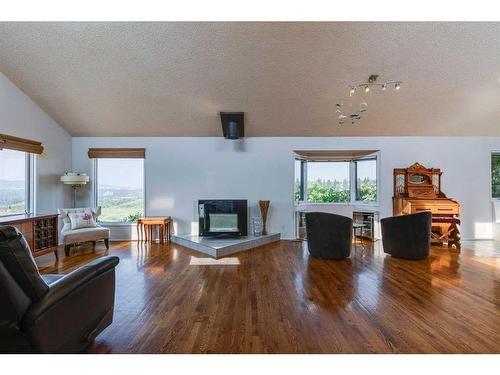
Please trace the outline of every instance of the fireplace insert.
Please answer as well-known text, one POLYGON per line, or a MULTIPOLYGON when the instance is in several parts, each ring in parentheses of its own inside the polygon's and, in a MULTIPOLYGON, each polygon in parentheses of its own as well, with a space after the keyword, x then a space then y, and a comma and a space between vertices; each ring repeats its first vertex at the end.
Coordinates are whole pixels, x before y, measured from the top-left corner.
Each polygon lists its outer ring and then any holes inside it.
POLYGON ((234 236, 247 236, 247 200, 198 200, 199 227, 199 236, 205 236, 229 235, 234 236))

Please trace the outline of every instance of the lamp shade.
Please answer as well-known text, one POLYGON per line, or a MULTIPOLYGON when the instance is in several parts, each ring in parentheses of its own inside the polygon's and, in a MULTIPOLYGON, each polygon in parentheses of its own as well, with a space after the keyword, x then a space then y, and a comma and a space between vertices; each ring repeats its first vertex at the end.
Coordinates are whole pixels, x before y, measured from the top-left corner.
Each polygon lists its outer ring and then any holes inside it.
POLYGON ((66 172, 65 174, 60 177, 60 181, 65 184, 70 185, 84 185, 88 183, 89 181, 89 177, 87 174, 83 173, 70 172, 66 172))

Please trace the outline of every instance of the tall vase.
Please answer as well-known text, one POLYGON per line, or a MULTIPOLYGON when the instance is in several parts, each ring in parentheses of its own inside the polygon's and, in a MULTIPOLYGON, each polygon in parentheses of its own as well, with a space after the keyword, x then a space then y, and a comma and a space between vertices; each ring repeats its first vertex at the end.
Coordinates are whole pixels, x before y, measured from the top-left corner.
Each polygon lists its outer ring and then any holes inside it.
POLYGON ((259 205, 261 213, 263 226, 262 227, 262 234, 265 235, 267 234, 267 216, 270 203, 270 201, 268 200, 260 200, 259 203, 259 205))

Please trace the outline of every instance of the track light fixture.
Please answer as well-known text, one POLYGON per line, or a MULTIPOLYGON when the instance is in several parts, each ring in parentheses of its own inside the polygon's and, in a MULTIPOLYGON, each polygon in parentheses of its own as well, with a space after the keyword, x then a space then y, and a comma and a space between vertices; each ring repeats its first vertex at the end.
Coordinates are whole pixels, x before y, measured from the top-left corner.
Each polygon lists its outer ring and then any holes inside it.
MULTIPOLYGON (((367 111, 368 104, 365 102, 360 103, 356 108, 352 108, 355 106, 352 99, 348 105, 342 102, 338 102, 336 105, 336 111, 338 118, 338 125, 344 125, 347 121, 354 125, 357 121, 361 119, 363 113, 367 111), (346 110, 348 106, 350 110, 346 110), (344 113, 349 112, 351 113, 344 113)), ((400 90, 402 81, 394 81, 394 80, 383 82, 377 82, 378 76, 374 74, 369 76, 367 82, 349 85, 349 96, 353 97, 358 89, 363 89, 364 93, 369 93, 373 88, 378 87, 383 91, 386 91, 388 87, 394 87, 395 90, 400 90)))
POLYGON ((392 86, 393 85, 396 90, 400 90, 402 81, 392 81, 394 80, 383 82, 377 83, 378 75, 370 75, 367 82, 358 84, 349 85, 350 93, 351 98, 355 93, 358 88, 363 88, 366 93, 370 92, 372 87, 380 87, 382 91, 386 91, 388 85, 392 86))
POLYGON ((366 112, 368 106, 369 105, 365 102, 360 103, 357 109, 353 111, 349 114, 348 115, 344 114, 343 109, 345 105, 343 102, 341 102, 336 104, 336 112, 339 113, 338 117, 338 121, 339 125, 344 125, 346 121, 349 121, 352 125, 356 122, 361 119, 362 112, 366 112))

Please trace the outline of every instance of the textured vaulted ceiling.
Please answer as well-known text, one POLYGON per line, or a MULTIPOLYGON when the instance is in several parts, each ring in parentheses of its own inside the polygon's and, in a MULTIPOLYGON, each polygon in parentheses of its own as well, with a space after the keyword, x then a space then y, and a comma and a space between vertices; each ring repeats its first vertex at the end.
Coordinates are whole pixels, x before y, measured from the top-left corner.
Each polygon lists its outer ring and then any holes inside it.
POLYGON ((0 70, 74 136, 221 136, 219 111, 245 111, 246 136, 496 135, 500 137, 500 23, 298 23, 0 23, 0 70), (355 125, 337 126, 335 102, 348 99, 348 84, 365 81, 370 74, 379 74, 381 79, 396 79, 404 81, 401 91, 388 90, 355 95, 356 102, 366 101, 369 109, 363 119, 355 125))

